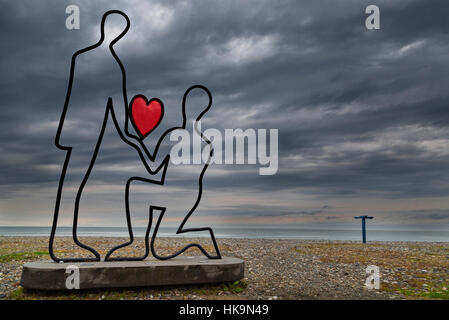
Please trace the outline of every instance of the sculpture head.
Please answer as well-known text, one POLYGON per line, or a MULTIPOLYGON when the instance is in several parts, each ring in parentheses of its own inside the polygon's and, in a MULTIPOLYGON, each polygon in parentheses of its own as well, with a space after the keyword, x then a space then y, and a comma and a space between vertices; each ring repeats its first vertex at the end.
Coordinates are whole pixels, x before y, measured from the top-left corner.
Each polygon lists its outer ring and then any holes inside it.
POLYGON ((210 108, 212 104, 212 96, 209 90, 205 87, 201 85, 194 85, 187 90, 184 95, 182 104, 183 122, 183 127, 186 128, 186 122, 199 121, 210 108), (187 105, 187 100, 189 95, 195 88, 200 90, 195 90, 197 95, 196 100, 194 97, 195 102, 193 104, 192 102, 187 105))
POLYGON ((130 20, 126 14, 118 10, 113 10, 106 12, 103 16, 101 23, 101 39, 106 43, 104 44, 112 45, 122 38, 126 34, 129 29, 130 25, 130 20))

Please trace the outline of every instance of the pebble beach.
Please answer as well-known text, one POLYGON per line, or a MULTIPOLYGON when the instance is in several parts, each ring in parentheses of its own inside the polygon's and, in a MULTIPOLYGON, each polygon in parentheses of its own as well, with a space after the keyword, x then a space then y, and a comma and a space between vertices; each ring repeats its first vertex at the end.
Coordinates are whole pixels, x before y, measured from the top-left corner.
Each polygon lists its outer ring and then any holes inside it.
MULTIPOLYGON (((347 241, 321 241, 254 239, 217 239, 222 255, 240 258, 245 261, 245 276, 243 280, 232 283, 227 283, 170 287, 134 288, 61 292, 47 292, 22 289, 19 283, 23 264, 30 261, 49 260, 48 249, 48 237, 8 237, 2 236, 0 240, 0 299, 143 299, 264 299, 268 300, 291 299, 449 299, 449 243, 411 242, 373 242, 365 244, 347 241), (378 266, 380 271, 380 289, 366 289, 365 282, 367 277, 366 268, 370 265, 378 266)), ((59 257, 82 256, 89 256, 84 250, 75 246, 71 237, 57 238, 55 249, 59 257)), ((184 245, 202 239, 172 238, 161 238, 156 248, 160 254, 170 254, 184 245)), ((113 246, 126 242, 125 238, 89 238, 82 239, 84 243, 93 247, 103 255, 113 246)), ((140 255, 144 247, 143 239, 138 239, 135 243, 119 251, 117 255, 140 255)), ((185 255, 201 255, 200 251, 194 249, 186 251, 185 255)), ((205 245, 206 250, 212 250, 212 246, 205 245)))

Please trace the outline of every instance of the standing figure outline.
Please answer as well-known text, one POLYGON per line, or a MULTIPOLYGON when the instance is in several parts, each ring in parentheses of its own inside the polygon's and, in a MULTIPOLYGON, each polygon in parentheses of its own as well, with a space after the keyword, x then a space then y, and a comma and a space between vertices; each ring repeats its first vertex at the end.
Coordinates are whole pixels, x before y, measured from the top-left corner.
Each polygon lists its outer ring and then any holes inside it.
MULTIPOLYGON (((154 249, 154 242, 165 208, 156 206, 150 206, 150 219, 145 238, 145 254, 140 257, 126 257, 110 258, 111 254, 118 249, 129 245, 134 242, 129 209, 129 187, 131 182, 138 180, 162 186, 165 182, 165 177, 170 156, 166 155, 154 171, 147 163, 154 163, 160 145, 163 139, 169 133, 177 129, 185 129, 186 125, 185 105, 187 97, 192 90, 197 88, 205 91, 210 99, 207 108, 198 116, 197 121, 210 109, 212 102, 212 96, 206 87, 199 85, 192 86, 184 94, 182 104, 183 122, 182 127, 175 127, 167 130, 158 141, 152 155, 143 143, 143 139, 152 131, 138 137, 129 132, 128 127, 129 114, 126 87, 126 74, 125 69, 112 47, 129 31, 130 21, 126 14, 118 10, 109 10, 103 16, 101 22, 101 36, 99 41, 95 44, 75 52, 72 57, 69 80, 66 97, 55 139, 55 144, 58 149, 66 151, 65 158, 59 181, 52 226, 49 241, 49 255, 56 262, 78 262, 97 261, 101 260, 100 254, 93 248, 79 241, 77 233, 79 206, 82 193, 96 160, 109 116, 111 116, 114 126, 121 140, 136 150, 148 174, 154 175, 162 171, 162 176, 160 180, 151 179, 140 177, 132 177, 126 182, 125 204, 127 224, 130 237, 130 241, 113 248, 106 254, 105 261, 126 260, 143 260, 149 255, 149 233, 151 229, 153 209, 162 210, 151 241, 151 250, 154 256, 159 259, 169 259, 182 253, 190 247, 197 247, 203 254, 212 259, 220 259, 221 257, 212 229, 208 227, 183 229, 185 224, 200 202, 202 194, 202 180, 213 153, 212 143, 195 127, 197 132, 210 148, 209 158, 199 177, 198 183, 199 191, 194 207, 187 213, 176 233, 196 231, 209 231, 217 254, 216 256, 210 256, 200 244, 190 244, 171 256, 165 257, 158 256, 154 249), (102 125, 88 166, 77 191, 74 205, 72 234, 74 242, 82 248, 91 252, 96 258, 60 258, 55 255, 54 248, 54 243, 61 201, 62 191, 66 174, 68 169, 73 150, 72 146, 64 145, 60 140, 67 111, 71 96, 75 69, 76 57, 99 47, 105 41, 105 26, 106 18, 113 14, 117 14, 126 19, 126 28, 110 42, 108 48, 115 61, 119 65, 122 75, 122 88, 124 107, 124 115, 123 132, 116 116, 113 99, 108 97, 102 125)), ((157 126, 162 119, 164 107, 160 99, 154 98, 149 101, 157 100, 160 104, 162 109, 162 114, 157 126)))

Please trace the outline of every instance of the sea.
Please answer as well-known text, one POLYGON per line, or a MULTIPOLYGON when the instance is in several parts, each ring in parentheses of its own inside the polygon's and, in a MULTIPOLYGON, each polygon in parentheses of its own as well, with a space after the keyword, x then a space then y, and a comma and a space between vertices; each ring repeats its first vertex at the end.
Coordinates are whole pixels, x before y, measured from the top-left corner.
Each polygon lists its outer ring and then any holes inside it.
MULTIPOLYGON (((212 226, 216 238, 283 239, 316 240, 361 240, 361 228, 359 224, 343 225, 318 224, 314 225, 300 225, 296 226, 286 225, 238 225, 212 226)), ((429 225, 375 225, 367 226, 367 241, 406 241, 429 242, 449 242, 449 224, 429 225)), ((81 237, 128 237, 128 231, 126 227, 78 227, 78 235, 81 237)), ((25 226, 0 226, 0 236, 49 236, 51 228, 47 227, 25 226)), ((199 237, 209 235, 205 232, 198 232, 176 235, 175 228, 165 227, 161 227, 159 231, 160 236, 167 237, 199 237)), ((71 236, 73 230, 69 227, 58 227, 57 236, 71 236)), ((144 236, 146 229, 137 227, 133 230, 135 237, 144 236)))

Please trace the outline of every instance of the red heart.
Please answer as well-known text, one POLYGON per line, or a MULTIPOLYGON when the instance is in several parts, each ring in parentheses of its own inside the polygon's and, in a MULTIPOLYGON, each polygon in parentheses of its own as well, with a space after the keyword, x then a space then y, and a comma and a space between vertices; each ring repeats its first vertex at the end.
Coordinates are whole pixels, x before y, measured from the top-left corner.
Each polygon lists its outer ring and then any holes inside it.
POLYGON ((137 95, 131 100, 130 107, 131 121, 134 127, 138 133, 141 139, 143 139, 153 131, 158 125, 163 118, 164 108, 162 101, 156 98, 152 99, 148 102, 145 96, 141 95, 137 95))

